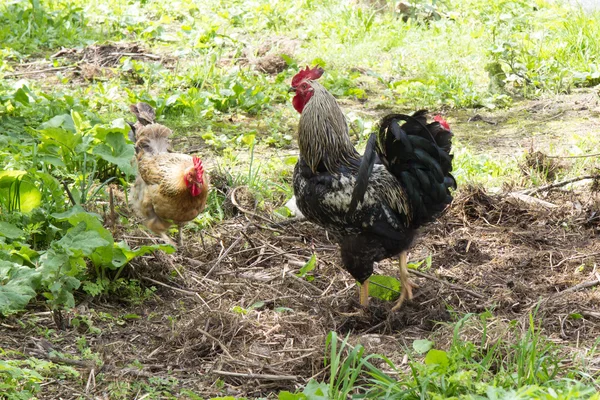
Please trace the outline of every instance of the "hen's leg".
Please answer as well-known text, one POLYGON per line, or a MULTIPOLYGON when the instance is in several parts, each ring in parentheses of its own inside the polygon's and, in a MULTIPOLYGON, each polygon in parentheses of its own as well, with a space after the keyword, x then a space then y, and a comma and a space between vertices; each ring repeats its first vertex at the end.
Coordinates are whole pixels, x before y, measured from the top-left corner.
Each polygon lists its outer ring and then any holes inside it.
POLYGON ((178 233, 177 242, 178 246, 182 246, 183 245, 182 242, 182 225, 180 224, 178 224, 178 233))
POLYGON ((359 298, 361 306, 366 307, 368 307, 369 302, 369 298, 368 294, 369 290, 368 291, 369 285, 369 281, 367 280, 360 285, 359 294, 359 298))
POLYGON ((400 308, 403 303, 405 299, 411 300, 413 297, 412 291, 413 287, 419 287, 410 281, 409 278, 407 266, 407 252, 403 251, 400 255, 399 259, 400 267, 401 294, 398 300, 392 309, 393 312, 400 308))

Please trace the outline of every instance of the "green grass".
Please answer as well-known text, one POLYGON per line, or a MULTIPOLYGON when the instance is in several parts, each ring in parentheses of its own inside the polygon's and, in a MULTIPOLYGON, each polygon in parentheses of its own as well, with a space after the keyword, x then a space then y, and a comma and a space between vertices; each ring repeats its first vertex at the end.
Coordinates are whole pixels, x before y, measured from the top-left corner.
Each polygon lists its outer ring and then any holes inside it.
MULTIPOLYGON (((323 382, 311 381, 303 391, 294 394, 287 392, 279 394, 280 400, 346 399, 351 395, 369 399, 533 399, 599 399, 598 388, 594 377, 587 370, 579 355, 568 355, 550 341, 540 335, 540 330, 532 315, 522 328, 516 320, 504 325, 501 332, 491 332, 491 327, 497 327, 499 321, 494 321, 490 313, 484 313, 478 316, 469 314, 452 324, 448 324, 442 331, 451 332, 450 343, 441 350, 433 341, 422 339, 414 341, 411 349, 401 349, 410 355, 408 366, 397 366, 385 356, 378 354, 367 354, 362 345, 353 346, 333 332, 327 337, 325 362, 329 369, 329 380, 323 382)), ((586 356, 593 356, 595 348, 586 356)))

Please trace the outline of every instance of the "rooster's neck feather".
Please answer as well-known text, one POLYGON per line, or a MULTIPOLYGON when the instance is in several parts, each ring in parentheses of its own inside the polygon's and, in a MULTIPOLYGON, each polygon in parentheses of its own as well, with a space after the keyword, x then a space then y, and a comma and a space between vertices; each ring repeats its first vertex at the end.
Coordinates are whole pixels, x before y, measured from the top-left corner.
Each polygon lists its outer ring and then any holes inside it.
POLYGON ((321 162, 328 172, 335 173, 341 165, 352 166, 352 161, 360 160, 360 157, 349 138, 346 120, 335 98, 321 85, 314 81, 309 82, 314 89, 314 93, 304 108, 299 125, 299 146, 301 157, 308 164, 312 171, 316 172, 321 162))

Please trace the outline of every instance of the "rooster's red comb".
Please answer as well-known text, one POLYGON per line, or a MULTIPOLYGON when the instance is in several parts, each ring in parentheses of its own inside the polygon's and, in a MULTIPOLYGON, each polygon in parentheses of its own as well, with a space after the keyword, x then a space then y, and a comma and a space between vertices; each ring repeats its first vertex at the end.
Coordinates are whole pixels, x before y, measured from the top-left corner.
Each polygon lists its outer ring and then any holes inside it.
POLYGON ((306 69, 302 70, 302 69, 293 77, 291 85, 295 89, 302 81, 306 79, 315 80, 321 77, 324 72, 323 68, 316 66, 312 69, 308 68, 310 67, 306 65, 306 69))
POLYGON ((450 126, 448 122, 440 115, 435 115, 434 118, 435 121, 439 123, 442 128, 448 131, 450 131, 450 126))

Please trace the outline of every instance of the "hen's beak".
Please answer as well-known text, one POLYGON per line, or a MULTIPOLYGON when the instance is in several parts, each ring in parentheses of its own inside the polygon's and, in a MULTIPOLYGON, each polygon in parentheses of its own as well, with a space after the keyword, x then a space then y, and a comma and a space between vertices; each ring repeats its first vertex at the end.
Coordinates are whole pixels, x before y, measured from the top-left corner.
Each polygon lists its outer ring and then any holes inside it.
POLYGON ((291 87, 288 89, 288 93, 291 93, 296 92, 296 88, 292 87, 291 87))

